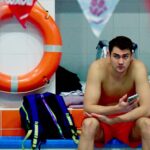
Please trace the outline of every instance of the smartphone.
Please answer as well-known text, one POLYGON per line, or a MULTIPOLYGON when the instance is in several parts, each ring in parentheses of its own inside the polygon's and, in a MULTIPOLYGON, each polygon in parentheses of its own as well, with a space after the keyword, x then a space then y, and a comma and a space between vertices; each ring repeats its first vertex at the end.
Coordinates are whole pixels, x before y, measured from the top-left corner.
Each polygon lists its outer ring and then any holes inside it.
POLYGON ((138 98, 138 94, 134 94, 136 95, 129 96, 127 100, 128 104, 129 103, 135 102, 133 101, 135 100, 138 98))

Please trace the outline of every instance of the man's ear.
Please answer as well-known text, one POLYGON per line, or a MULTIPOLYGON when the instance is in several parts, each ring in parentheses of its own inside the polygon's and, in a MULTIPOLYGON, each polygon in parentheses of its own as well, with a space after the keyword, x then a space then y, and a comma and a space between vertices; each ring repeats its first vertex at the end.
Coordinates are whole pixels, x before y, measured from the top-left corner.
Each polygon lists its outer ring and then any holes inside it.
POLYGON ((134 53, 132 53, 131 55, 131 59, 132 61, 135 57, 134 58, 134 53))
POLYGON ((110 57, 110 53, 108 49, 107 52, 107 57, 110 57))

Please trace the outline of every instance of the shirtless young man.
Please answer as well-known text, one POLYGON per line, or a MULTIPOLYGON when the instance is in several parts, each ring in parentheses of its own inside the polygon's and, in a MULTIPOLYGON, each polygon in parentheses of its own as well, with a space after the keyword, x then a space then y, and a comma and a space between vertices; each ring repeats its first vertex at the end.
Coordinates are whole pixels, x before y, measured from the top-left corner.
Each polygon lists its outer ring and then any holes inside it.
POLYGON ((90 67, 88 74, 85 96, 84 101, 84 109, 87 116, 84 120, 82 126, 82 130, 79 143, 78 150, 94 150, 94 143, 98 143, 101 147, 114 137, 127 144, 131 147, 137 147, 142 141, 142 150, 150 150, 150 119, 147 117, 150 116, 150 88, 149 83, 147 77, 147 70, 142 62, 133 58, 132 49, 132 41, 127 37, 122 36, 118 36, 109 42, 109 56, 106 58, 100 59, 93 62, 90 67), (135 94, 136 93, 139 95, 139 99, 132 103, 127 103, 127 97, 135 94))

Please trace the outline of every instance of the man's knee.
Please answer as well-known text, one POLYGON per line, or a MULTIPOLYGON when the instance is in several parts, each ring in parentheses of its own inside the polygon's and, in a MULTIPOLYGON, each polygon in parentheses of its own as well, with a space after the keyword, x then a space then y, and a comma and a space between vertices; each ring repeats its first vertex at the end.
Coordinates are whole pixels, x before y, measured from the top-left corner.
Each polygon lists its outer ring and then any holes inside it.
POLYGON ((141 132, 141 134, 149 134, 150 136, 150 118, 144 117, 141 118, 136 121, 136 125, 137 125, 141 132))
POLYGON ((97 119, 93 118, 88 118, 84 120, 82 124, 82 133, 87 135, 90 136, 94 136, 95 135, 97 130, 98 130, 99 126, 99 121, 97 119))

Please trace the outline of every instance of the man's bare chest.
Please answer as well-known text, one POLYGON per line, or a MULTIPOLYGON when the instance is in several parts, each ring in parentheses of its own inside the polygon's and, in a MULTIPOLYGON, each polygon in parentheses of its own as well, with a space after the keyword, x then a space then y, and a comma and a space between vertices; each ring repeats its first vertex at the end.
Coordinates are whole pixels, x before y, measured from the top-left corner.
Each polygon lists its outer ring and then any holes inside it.
POLYGON ((99 103, 99 104, 104 105, 113 105, 117 103, 118 103, 119 99, 126 94, 128 95, 126 96, 130 96, 134 94, 135 94, 135 86, 133 81, 129 83, 120 84, 122 83, 117 83, 117 82, 112 84, 108 83, 110 84, 102 84, 101 91, 101 97, 99 103))
POLYGON ((119 81, 115 80, 117 81, 113 80, 111 80, 103 82, 102 86, 103 92, 106 94, 104 95, 113 96, 121 96, 127 93, 131 93, 129 92, 134 89, 134 81, 132 80, 117 80, 119 81))

